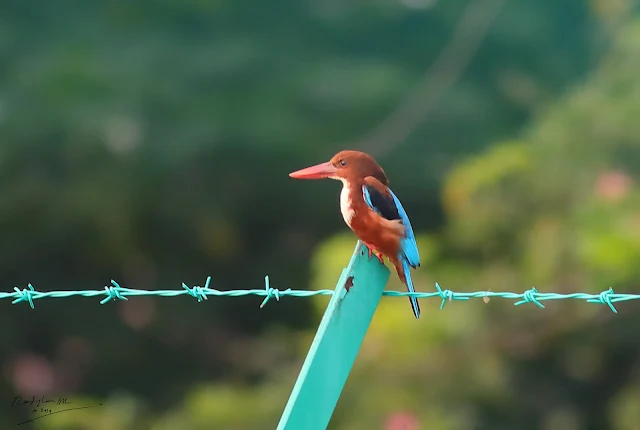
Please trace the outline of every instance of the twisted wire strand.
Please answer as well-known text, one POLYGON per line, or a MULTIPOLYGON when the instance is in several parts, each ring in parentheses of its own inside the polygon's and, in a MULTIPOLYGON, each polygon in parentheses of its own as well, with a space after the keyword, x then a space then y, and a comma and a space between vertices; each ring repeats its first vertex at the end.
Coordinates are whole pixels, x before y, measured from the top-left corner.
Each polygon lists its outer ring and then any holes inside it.
MULTIPOLYGON (((190 287, 182 282, 182 289, 168 290, 144 290, 121 287, 115 280, 111 280, 111 285, 105 287, 101 290, 85 290, 53 291, 43 292, 35 290, 32 284, 28 284, 28 288, 22 289, 15 287, 13 292, 0 292, 0 299, 11 299, 13 304, 27 301, 33 310, 35 300, 47 298, 67 298, 76 296, 89 297, 103 297, 99 304, 104 304, 113 300, 128 300, 128 297, 145 296, 175 297, 187 294, 200 302, 207 300, 209 296, 220 297, 238 297, 254 295, 265 297, 259 308, 263 307, 274 297, 278 302, 281 297, 310 297, 322 295, 333 295, 335 290, 293 290, 289 288, 285 290, 279 290, 270 286, 269 277, 265 276, 265 289, 217 290, 210 287, 211 277, 207 278, 204 286, 196 286, 190 287)), ((436 281, 436 292, 417 292, 413 293, 394 291, 384 291, 383 296, 400 297, 412 296, 420 299, 441 298, 440 310, 444 308, 447 302, 456 301, 467 301, 474 298, 479 298, 487 301, 492 298, 498 298, 516 301, 515 306, 532 303, 539 307, 544 309, 543 301, 560 300, 575 300, 598 304, 606 304, 613 312, 617 313, 614 303, 633 300, 640 300, 640 294, 627 294, 615 293, 612 288, 597 294, 583 293, 572 293, 566 294, 538 292, 536 288, 532 288, 521 293, 509 292, 480 291, 472 292, 457 292, 442 288, 436 281)))

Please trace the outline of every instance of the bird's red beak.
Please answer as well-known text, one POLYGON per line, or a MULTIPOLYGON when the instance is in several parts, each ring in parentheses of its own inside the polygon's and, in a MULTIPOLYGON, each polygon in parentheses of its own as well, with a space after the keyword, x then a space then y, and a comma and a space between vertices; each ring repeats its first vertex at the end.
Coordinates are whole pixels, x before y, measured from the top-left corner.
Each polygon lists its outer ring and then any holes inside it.
POLYGON ((296 179, 318 179, 327 178, 335 175, 337 171, 335 167, 328 162, 309 167, 290 173, 289 176, 296 179))

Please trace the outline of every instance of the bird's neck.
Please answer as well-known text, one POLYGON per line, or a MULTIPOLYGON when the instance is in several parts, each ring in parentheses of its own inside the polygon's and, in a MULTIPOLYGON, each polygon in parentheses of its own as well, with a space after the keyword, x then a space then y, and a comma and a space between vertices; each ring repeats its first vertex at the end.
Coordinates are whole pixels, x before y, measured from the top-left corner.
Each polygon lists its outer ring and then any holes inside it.
POLYGON ((351 223, 356 212, 356 209, 360 204, 364 203, 364 200, 361 188, 356 182, 341 178, 341 181, 343 185, 340 195, 340 208, 344 221, 351 228, 351 223))
POLYGON ((359 195, 363 201, 362 193, 361 191, 362 185, 361 181, 351 179, 341 178, 340 180, 343 185, 342 192, 349 194, 351 202, 356 201, 359 195))

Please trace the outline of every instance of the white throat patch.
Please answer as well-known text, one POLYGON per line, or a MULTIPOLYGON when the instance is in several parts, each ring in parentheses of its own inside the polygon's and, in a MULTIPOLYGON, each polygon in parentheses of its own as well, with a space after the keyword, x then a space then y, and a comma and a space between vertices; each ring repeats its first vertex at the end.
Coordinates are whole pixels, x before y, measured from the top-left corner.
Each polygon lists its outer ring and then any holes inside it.
POLYGON ((346 180, 342 179, 343 187, 340 194, 340 207, 343 218, 346 224, 351 228, 351 222, 355 213, 352 207, 352 202, 351 197, 350 188, 346 180))

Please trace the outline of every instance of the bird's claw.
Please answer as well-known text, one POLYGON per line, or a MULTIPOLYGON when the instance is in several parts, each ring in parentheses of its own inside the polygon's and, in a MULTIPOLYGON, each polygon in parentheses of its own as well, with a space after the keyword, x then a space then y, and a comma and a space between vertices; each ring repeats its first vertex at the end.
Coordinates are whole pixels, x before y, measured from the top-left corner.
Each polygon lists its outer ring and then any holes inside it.
POLYGON ((368 259, 370 260, 373 254, 374 256, 374 253, 377 259, 378 259, 381 264, 384 264, 383 258, 382 254, 377 253, 379 252, 374 252, 372 247, 367 244, 365 244, 368 250, 368 259))

